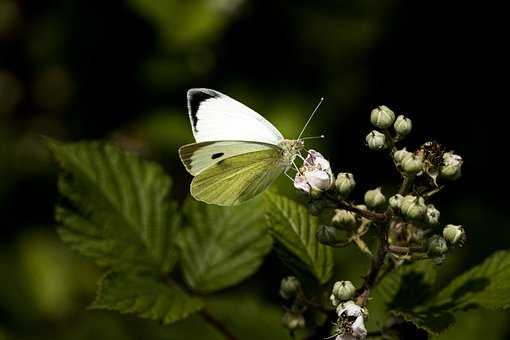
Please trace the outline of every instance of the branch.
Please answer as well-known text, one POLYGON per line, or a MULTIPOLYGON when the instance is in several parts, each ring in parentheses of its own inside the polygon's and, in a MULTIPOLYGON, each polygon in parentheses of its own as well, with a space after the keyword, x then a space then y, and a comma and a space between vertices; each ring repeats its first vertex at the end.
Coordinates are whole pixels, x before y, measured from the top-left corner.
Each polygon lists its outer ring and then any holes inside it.
POLYGON ((387 220, 388 216, 384 213, 378 213, 373 211, 360 209, 353 204, 349 202, 340 199, 331 193, 327 193, 326 197, 336 205, 336 208, 342 209, 353 212, 359 215, 375 222, 383 222, 387 220))
POLYGON ((204 308, 200 312, 201 317, 218 331, 226 338, 224 339, 233 340, 237 340, 237 337, 231 333, 229 329, 225 326, 223 322, 219 320, 211 314, 208 310, 204 308))
POLYGON ((358 298, 356 302, 359 305, 364 306, 369 298, 370 291, 374 286, 377 282, 379 277, 380 272, 385 260, 388 248, 388 232, 389 226, 385 223, 378 225, 379 246, 377 252, 377 254, 373 257, 370 268, 364 280, 362 287, 358 291, 358 298))
POLYGON ((402 184, 398 193, 405 196, 409 191, 412 185, 413 181, 414 178, 409 176, 404 176, 404 178, 402 184))

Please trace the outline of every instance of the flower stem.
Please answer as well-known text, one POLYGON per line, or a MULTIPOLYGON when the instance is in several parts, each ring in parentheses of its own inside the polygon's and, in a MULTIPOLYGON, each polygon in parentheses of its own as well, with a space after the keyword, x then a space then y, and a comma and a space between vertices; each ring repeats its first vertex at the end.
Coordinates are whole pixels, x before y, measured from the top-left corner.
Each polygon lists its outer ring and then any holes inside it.
POLYGON ((200 312, 201 317, 208 323, 212 326, 223 335, 225 339, 232 340, 237 340, 237 337, 231 333, 229 329, 226 327, 224 323, 211 314, 208 310, 204 308, 200 312))
POLYGON ((379 246, 376 254, 373 258, 368 272, 361 287, 358 291, 358 297, 357 301, 356 301, 358 305, 364 306, 368 300, 370 292, 377 282, 380 275, 380 272, 385 260, 388 248, 388 223, 377 224, 378 230, 379 242, 379 246))
POLYGON ((372 211, 360 209, 353 204, 335 197, 336 196, 327 192, 327 198, 335 204, 336 208, 342 209, 353 212, 361 216, 373 221, 378 222, 383 222, 387 220, 387 215, 383 213, 379 213, 372 211))
POLYGON ((401 186, 399 192, 399 194, 404 195, 408 194, 411 188, 413 180, 413 177, 406 176, 405 175, 401 186))

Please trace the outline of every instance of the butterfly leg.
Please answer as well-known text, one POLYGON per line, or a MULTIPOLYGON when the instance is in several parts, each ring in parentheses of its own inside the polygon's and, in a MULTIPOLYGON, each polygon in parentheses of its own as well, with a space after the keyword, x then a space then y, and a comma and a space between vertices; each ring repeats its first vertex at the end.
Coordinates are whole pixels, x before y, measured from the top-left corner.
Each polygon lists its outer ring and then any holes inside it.
POLYGON ((286 170, 284 173, 285 177, 286 175, 293 183, 294 181, 294 179, 286 173, 288 172, 286 170))
POLYGON ((303 162, 304 164, 308 164, 312 165, 299 153, 295 155, 300 158, 303 162))
POLYGON ((301 174, 301 172, 293 160, 292 163, 292 164, 297 172, 297 173, 301 174))

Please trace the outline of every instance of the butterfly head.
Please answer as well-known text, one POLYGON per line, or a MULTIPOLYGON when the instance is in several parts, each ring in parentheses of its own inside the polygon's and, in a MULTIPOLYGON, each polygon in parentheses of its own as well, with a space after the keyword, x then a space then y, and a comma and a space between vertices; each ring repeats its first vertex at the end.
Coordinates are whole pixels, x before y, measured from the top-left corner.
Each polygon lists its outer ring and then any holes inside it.
POLYGON ((285 139, 281 141, 280 141, 278 145, 282 148, 283 152, 283 161, 286 165, 290 165, 298 154, 304 149, 304 141, 300 139, 296 140, 293 140, 285 139))

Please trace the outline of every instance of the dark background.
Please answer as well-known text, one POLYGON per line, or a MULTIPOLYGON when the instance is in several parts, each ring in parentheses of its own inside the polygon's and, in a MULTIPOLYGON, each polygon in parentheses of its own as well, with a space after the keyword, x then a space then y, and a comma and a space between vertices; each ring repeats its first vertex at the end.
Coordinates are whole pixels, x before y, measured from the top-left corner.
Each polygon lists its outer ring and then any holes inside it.
MULTIPOLYGON (((425 2, 388 0, 308 1, 204 0, 197 1, 159 0, 100 1, 28 1, 0 0, 0 211, 2 218, 0 245, 0 338, 104 338, 133 339, 150 337, 180 339, 194 331, 212 332, 196 320, 154 330, 153 323, 132 323, 115 314, 83 310, 92 297, 97 270, 60 244, 53 230, 53 206, 57 201, 56 170, 38 139, 41 134, 68 141, 108 139, 145 158, 160 162, 175 180, 174 193, 181 200, 186 196, 190 179, 177 159, 177 147, 192 141, 186 110, 185 93, 189 87, 211 87, 234 97, 266 116, 289 138, 295 137, 321 95, 327 98, 306 135, 325 134, 327 139, 308 143, 329 158, 335 171, 353 171, 358 184, 355 194, 360 199, 364 191, 382 183, 388 195, 393 193, 398 178, 384 155, 370 152, 364 147, 364 137, 370 130, 369 111, 381 103, 412 118, 414 126, 407 147, 412 149, 429 140, 436 140, 464 157, 463 178, 453 183, 436 198, 444 223, 464 224, 468 233, 468 245, 450 257, 442 270, 444 282, 497 250, 510 246, 510 231, 504 210, 507 205, 503 186, 506 173, 503 117, 505 108, 496 106, 505 83, 498 11, 487 3, 425 2)), ((226 314, 241 300, 256 306, 238 327, 249 329, 264 321, 268 332, 279 328, 276 292, 281 275, 263 267, 261 273, 227 297, 223 307, 226 314), (260 309, 270 318, 258 322, 260 309), (262 297, 250 302, 250 294, 262 297)), ((485 312, 462 313, 458 327, 443 336, 449 339, 503 339, 510 334, 505 313, 485 312)), ((364 267, 346 260, 352 255, 363 257, 354 249, 338 251, 339 275, 363 273, 364 267)), ((276 184, 283 190, 291 191, 285 178, 276 184)))

